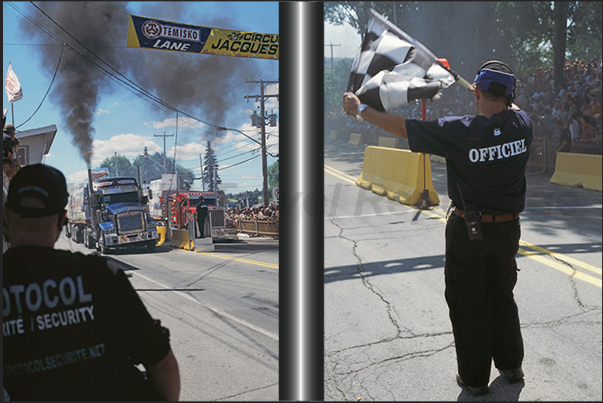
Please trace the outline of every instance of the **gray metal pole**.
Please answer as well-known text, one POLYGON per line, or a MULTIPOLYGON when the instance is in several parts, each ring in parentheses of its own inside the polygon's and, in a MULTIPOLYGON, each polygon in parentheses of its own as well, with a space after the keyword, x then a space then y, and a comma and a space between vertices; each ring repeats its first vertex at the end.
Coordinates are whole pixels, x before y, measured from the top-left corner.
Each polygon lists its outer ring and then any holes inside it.
POLYGON ((202 154, 199 154, 200 158, 200 169, 201 173, 202 189, 204 193, 205 191, 205 185, 203 177, 203 167, 202 154))
POLYGON ((268 207, 268 190, 267 167, 267 152, 266 148, 265 113, 265 109, 264 86, 262 80, 260 80, 261 94, 261 132, 262 154, 262 160, 263 182, 263 189, 264 207, 268 207))

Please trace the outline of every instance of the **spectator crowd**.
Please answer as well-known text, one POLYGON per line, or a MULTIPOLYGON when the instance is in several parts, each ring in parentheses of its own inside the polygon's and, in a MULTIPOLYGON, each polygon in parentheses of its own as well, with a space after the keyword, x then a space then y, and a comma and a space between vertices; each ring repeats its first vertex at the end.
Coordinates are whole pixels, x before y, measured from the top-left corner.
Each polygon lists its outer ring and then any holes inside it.
MULTIPOLYGON (((594 143, 601 144, 602 139, 601 108, 602 85, 601 70, 602 58, 599 57, 588 62, 582 60, 566 63, 564 74, 566 83, 565 88, 555 91, 552 68, 538 68, 533 73, 517 75, 516 94, 515 103, 529 114, 532 119, 534 138, 545 137, 559 140, 563 129, 570 130, 572 143, 594 143), (561 120, 562 126, 555 125, 557 119, 561 120)), ((426 116, 428 120, 449 116, 460 116, 477 113, 472 94, 461 86, 456 85, 442 92, 441 98, 427 103, 426 116)), ((384 131, 366 122, 357 122, 340 109, 326 113, 325 127, 339 129, 344 127, 350 132, 379 135, 385 135, 384 131)), ((409 118, 422 119, 422 101, 415 101, 393 112, 409 118)))
POLYGON ((226 210, 227 218, 237 223, 244 220, 253 220, 279 222, 279 205, 272 204, 267 207, 262 206, 256 207, 245 207, 241 209, 239 207, 229 208, 226 210))
POLYGON ((14 175, 21 168, 17 155, 20 142, 17 137, 16 139, 15 126, 11 124, 4 124, 3 131, 3 170, 4 174, 8 180, 11 180, 14 175))

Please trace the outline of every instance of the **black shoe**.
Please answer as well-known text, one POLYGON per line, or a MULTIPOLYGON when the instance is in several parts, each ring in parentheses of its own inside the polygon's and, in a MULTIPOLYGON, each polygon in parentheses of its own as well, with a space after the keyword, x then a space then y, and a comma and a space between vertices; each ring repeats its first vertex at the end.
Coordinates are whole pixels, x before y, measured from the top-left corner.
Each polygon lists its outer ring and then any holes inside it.
POLYGON ((518 368, 513 370, 503 370, 499 369, 499 371, 505 378, 509 383, 514 383, 522 381, 524 377, 524 374, 521 367, 518 368))
POLYGON ((489 389, 488 385, 477 387, 470 386, 464 383, 464 382, 458 374, 456 378, 458 385, 469 390, 473 395, 477 396, 481 396, 486 395, 489 393, 489 389))

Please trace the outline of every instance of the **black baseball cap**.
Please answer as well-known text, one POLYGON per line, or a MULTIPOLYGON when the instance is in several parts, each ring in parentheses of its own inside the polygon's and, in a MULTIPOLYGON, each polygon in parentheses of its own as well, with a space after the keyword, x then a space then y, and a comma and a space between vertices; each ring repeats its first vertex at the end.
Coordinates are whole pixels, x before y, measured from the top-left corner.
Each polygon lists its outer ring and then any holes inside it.
POLYGON ((69 195, 67 189, 66 181, 64 175, 58 170, 50 166, 42 164, 35 164, 22 167, 15 175, 10 182, 6 205, 7 209, 19 214, 23 218, 32 218, 45 217, 63 212, 67 204, 69 195), (23 199, 33 198, 43 203, 28 203, 23 199))

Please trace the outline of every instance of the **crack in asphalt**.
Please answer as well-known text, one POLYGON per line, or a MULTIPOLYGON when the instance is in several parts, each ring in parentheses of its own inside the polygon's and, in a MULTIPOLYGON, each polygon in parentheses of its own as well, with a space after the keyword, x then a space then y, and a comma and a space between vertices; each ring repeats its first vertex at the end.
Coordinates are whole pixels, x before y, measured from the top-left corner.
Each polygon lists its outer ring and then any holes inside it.
POLYGON ((376 345, 389 343, 398 340, 410 340, 415 339, 435 337, 445 335, 452 335, 452 330, 447 332, 443 332, 427 334, 415 335, 409 337, 399 336, 389 338, 380 340, 373 342, 347 347, 339 350, 335 350, 327 354, 327 357, 351 350, 367 347, 376 346, 376 345))
POLYGON ((261 387, 244 391, 240 393, 228 396, 220 397, 222 398, 217 398, 216 401, 218 401, 235 398, 236 397, 242 396, 251 392, 259 391, 267 389, 275 386, 279 384, 278 382, 262 387, 261 387))
POLYGON ((352 383, 356 380, 363 396, 368 400, 372 400, 369 391, 365 389, 362 382, 356 377, 361 371, 387 362, 396 361, 405 361, 418 358, 431 356, 454 346, 454 342, 447 345, 442 348, 422 351, 417 351, 399 356, 391 357, 375 362, 371 362, 363 367, 346 372, 338 372, 339 363, 332 360, 333 356, 345 351, 392 342, 399 339, 404 340, 437 336, 442 335, 451 335, 452 331, 417 335, 409 329, 403 326, 395 319, 394 314, 396 311, 392 303, 386 299, 384 295, 371 283, 365 274, 362 260, 357 251, 359 241, 348 238, 343 235, 344 228, 338 225, 333 218, 330 222, 337 228, 339 228, 339 234, 332 238, 339 238, 352 243, 352 254, 356 259, 356 263, 357 273, 360 277, 365 288, 372 292, 385 304, 388 316, 392 324, 396 330, 396 335, 392 337, 361 345, 352 346, 326 354, 326 358, 333 364, 332 373, 333 375, 327 379, 333 386, 336 391, 345 399, 346 393, 342 390, 336 378, 342 376, 353 376, 347 381, 352 383), (405 333, 412 336, 404 336, 405 333))
MULTIPOLYGON (((368 400, 372 400, 369 391, 365 389, 362 380, 357 377, 362 371, 390 362, 403 362, 418 358, 429 357, 455 346, 454 341, 441 348, 410 352, 406 354, 385 358, 378 361, 368 363, 360 367, 341 372, 339 362, 335 361, 338 354, 348 351, 392 342, 401 339, 411 339, 424 338, 445 335, 451 335, 453 331, 430 334, 415 334, 409 329, 402 326, 395 318, 396 310, 393 305, 370 280, 365 273, 363 261, 358 252, 359 243, 368 239, 357 240, 351 239, 343 235, 346 228, 338 225, 333 218, 330 222, 339 230, 339 234, 329 238, 339 238, 352 243, 352 254, 356 260, 356 271, 362 281, 363 286, 375 295, 385 304, 388 316, 396 331, 395 336, 372 342, 348 347, 327 353, 324 357, 332 363, 331 376, 327 379, 344 400, 347 393, 341 389, 346 389, 348 394, 352 392, 352 388, 341 385, 341 377, 346 377, 346 384, 355 385, 358 389, 355 394, 359 394, 368 400), (404 337, 404 333, 412 335, 404 337)), ((561 326, 567 324, 601 325, 601 321, 593 320, 584 320, 577 322, 570 322, 571 320, 593 312, 601 311, 600 307, 588 307, 582 300, 574 276, 578 271, 569 263, 553 255, 548 256, 572 269, 572 273, 569 278, 573 293, 573 298, 582 312, 551 321, 535 323, 522 323, 521 327, 526 329, 531 328, 561 326)))
POLYGON ((566 261, 551 253, 546 253, 547 256, 562 264, 563 264, 570 268, 572 271, 568 278, 570 282, 574 295, 574 299, 578 305, 581 309, 585 309, 585 306, 581 300, 579 294, 574 277, 579 271, 573 267, 573 265, 566 261))
POLYGON ((453 342, 441 348, 432 349, 421 351, 410 352, 399 356, 389 357, 376 362, 372 362, 362 367, 351 370, 347 372, 341 372, 337 375, 349 375, 360 372, 369 368, 393 361, 406 361, 417 358, 430 357, 436 354, 446 350, 454 346, 454 342, 453 342))
MULTIPOLYGON (((330 222, 340 230, 338 237, 353 243, 352 253, 357 261, 356 265, 358 274, 361 278, 364 286, 382 300, 386 306, 387 312, 391 322, 397 330, 397 338, 402 334, 404 328, 397 322, 392 313, 395 309, 392 305, 376 288, 367 278, 364 274, 363 264, 362 260, 357 253, 358 241, 347 238, 343 235, 344 229, 332 220, 330 222)), ((409 329, 405 329, 409 333, 413 334, 409 329)))
POLYGON ((601 307, 597 307, 587 308, 585 306, 583 312, 572 315, 567 316, 556 320, 545 322, 540 322, 526 323, 522 324, 521 328, 534 328, 560 326, 565 324, 569 324, 573 325, 577 324, 594 325, 601 325, 601 321, 593 320, 592 321, 586 320, 575 322, 570 322, 570 320, 589 313, 594 312, 600 311, 603 309, 601 307))

